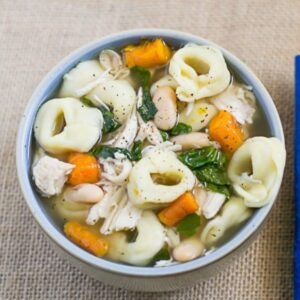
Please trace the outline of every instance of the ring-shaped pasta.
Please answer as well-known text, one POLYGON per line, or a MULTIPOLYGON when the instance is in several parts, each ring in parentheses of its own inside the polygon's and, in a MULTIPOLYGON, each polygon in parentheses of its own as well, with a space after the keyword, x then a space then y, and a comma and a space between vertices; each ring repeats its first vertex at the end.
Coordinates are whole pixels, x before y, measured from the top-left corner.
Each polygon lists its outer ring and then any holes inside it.
POLYGON ((78 99, 72 98, 66 98, 60 99, 56 98, 48 101, 41 106, 37 115, 34 127, 35 136, 40 146, 50 153, 58 154, 71 151, 88 152, 98 140, 100 137, 103 124, 103 120, 102 113, 98 109, 85 106, 78 99))
MULTIPOLYGON (((75 97, 77 98, 83 96, 86 92, 86 87, 97 81, 100 78, 104 71, 100 64, 97 60, 89 60, 80 63, 74 68, 70 70, 67 74, 64 75, 63 80, 62 86, 59 93, 59 97, 75 97)), ((92 87, 93 89, 93 84, 92 87)))
POLYGON ((213 105, 205 101, 201 100, 193 103, 193 107, 189 113, 188 108, 187 106, 179 115, 179 122, 181 122, 187 124, 191 126, 193 131, 199 131, 207 126, 208 124, 211 120, 217 113, 218 112, 217 108, 213 105))
POLYGON ((128 242, 126 234, 120 232, 114 233, 108 237, 110 245, 108 256, 111 259, 135 265, 141 265, 141 266, 149 264, 154 255, 162 248, 165 242, 166 237, 164 228, 154 213, 150 211, 144 211, 142 215, 137 224, 137 228, 138 234, 136 240, 133 242, 128 242))
POLYGON ((201 240, 207 248, 215 246, 224 238, 227 231, 235 226, 236 226, 243 222, 251 216, 251 209, 245 206, 244 202, 241 198, 235 197, 231 197, 229 201, 224 205, 221 211, 220 215, 209 221, 205 226, 201 234, 201 240))
POLYGON ((176 90, 177 96, 181 101, 190 102, 208 97, 213 96, 223 91, 228 85, 230 81, 230 75, 224 58, 220 50, 215 47, 209 46, 201 46, 193 44, 189 44, 175 52, 170 62, 169 72, 177 82, 179 85, 176 90))
POLYGON ((132 111, 137 99, 136 92, 127 80, 109 80, 100 84, 89 93, 85 96, 89 99, 97 106, 103 102, 113 108, 113 113, 116 118, 120 123, 124 123, 127 119, 132 111))
POLYGON ((244 199, 246 207, 260 207, 266 204, 270 198, 269 196, 271 191, 277 191, 278 185, 280 185, 285 165, 286 153, 283 143, 276 138, 254 137, 247 140, 238 149, 231 158, 228 168, 228 175, 233 184, 234 189, 237 194, 244 199))
POLYGON ((149 208, 172 202, 185 192, 191 190, 195 183, 195 178, 192 172, 183 164, 178 160, 174 152, 162 149, 158 149, 152 151, 145 157, 138 161, 132 169, 129 177, 128 190, 129 199, 132 201, 135 206, 142 208, 149 208), (160 178, 159 182, 155 182, 155 176, 160 178))
POLYGON ((88 203, 77 202, 73 201, 68 201, 64 198, 64 194, 62 192, 61 194, 56 196, 48 201, 52 201, 51 206, 56 213, 62 218, 66 221, 75 220, 79 222, 84 222, 92 205, 88 203))

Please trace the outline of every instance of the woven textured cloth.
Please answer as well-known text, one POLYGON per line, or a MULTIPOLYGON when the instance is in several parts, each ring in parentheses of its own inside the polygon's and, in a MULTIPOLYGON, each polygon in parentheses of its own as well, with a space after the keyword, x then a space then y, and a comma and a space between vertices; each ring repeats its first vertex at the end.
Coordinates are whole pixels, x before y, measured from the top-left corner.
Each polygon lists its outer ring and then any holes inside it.
POLYGON ((293 138, 293 67, 294 55, 300 52, 300 1, 254 0, 237 0, 219 1, 215 0, 193 1, 188 0, 144 1, 136 0, 108 1, 94 0, 85 1, 75 0, 0 0, 0 90, 1 94, 0 129, 0 299, 186 299, 292 299, 293 197, 293 156, 292 152, 293 138), (235 54, 250 66, 266 86, 273 98, 279 111, 284 127, 288 155, 286 172, 280 196, 266 225, 254 243, 230 266, 220 274, 189 289, 159 294, 135 292, 112 288, 88 277, 61 259, 50 246, 34 221, 23 199, 17 180, 15 164, 15 142, 18 123, 27 102, 37 84, 50 69, 71 51, 92 40, 98 39, 110 33, 139 27, 151 27, 176 29, 192 33, 216 42, 235 54))

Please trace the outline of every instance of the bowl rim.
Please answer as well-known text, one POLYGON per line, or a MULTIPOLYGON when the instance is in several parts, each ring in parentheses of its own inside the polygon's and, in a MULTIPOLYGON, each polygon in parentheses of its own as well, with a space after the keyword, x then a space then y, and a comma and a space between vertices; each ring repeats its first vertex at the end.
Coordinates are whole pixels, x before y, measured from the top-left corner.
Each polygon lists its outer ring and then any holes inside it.
POLYGON ((200 257, 192 261, 164 267, 160 268, 148 267, 131 266, 96 257, 81 248, 77 246, 64 236, 53 224, 50 217, 45 214, 34 192, 30 181, 28 160, 28 156, 30 144, 29 138, 35 116, 34 107, 38 107, 45 99, 42 98, 44 92, 57 75, 68 66, 88 53, 110 43, 124 40, 128 40, 140 37, 152 37, 156 36, 164 38, 169 38, 177 40, 186 40, 201 44, 215 46, 219 48, 229 62, 237 66, 238 73, 245 73, 250 81, 255 83, 255 88, 260 91, 261 99, 261 103, 267 106, 272 122, 268 120, 269 126, 273 124, 273 136, 278 137, 284 144, 284 135, 279 115, 272 99, 265 87, 252 71, 243 62, 230 52, 216 44, 207 40, 192 34, 180 31, 165 29, 145 28, 131 30, 123 31, 112 34, 91 42, 83 46, 72 52, 58 63, 42 80, 37 87, 31 97, 22 116, 19 126, 16 148, 16 156, 17 172, 20 186, 28 206, 34 218, 46 234, 53 241, 61 248, 69 254, 79 260, 91 266, 110 272, 128 276, 151 277, 156 277, 169 276, 177 274, 189 272, 217 262, 234 251, 253 235, 262 224, 268 215, 278 194, 281 184, 271 193, 269 203, 265 206, 257 210, 255 214, 234 237, 217 249, 208 255, 200 257))

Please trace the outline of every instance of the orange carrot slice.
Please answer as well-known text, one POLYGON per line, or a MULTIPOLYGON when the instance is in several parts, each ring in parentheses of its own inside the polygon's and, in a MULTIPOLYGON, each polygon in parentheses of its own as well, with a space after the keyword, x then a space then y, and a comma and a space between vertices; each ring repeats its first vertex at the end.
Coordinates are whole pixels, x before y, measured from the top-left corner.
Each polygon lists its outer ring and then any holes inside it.
POLYGON ((217 141, 220 145, 222 149, 226 152, 230 154, 234 152, 243 142, 245 137, 243 132, 238 123, 232 114, 226 111, 221 111, 209 122, 209 135, 211 139, 217 141))
POLYGON ((108 244, 100 234, 97 234, 91 231, 88 227, 84 226, 79 223, 75 221, 68 221, 64 226, 64 231, 67 237, 70 239, 79 246, 97 256, 103 256, 107 253, 108 249, 108 244))
POLYGON ((70 185, 74 186, 83 183, 95 183, 100 180, 101 171, 100 167, 95 157, 91 155, 82 153, 74 153, 69 156, 68 162, 71 164, 75 165, 75 167, 69 175, 68 182, 70 185))
POLYGON ((162 39, 157 39, 151 42, 147 42, 141 45, 135 46, 131 45, 127 46, 124 50, 125 56, 125 60, 128 67, 141 66, 146 68, 167 63, 171 56, 171 52, 170 48, 166 45, 162 39))
POLYGON ((166 225, 171 226, 175 225, 177 223, 188 215, 193 213, 199 209, 199 205, 194 197, 191 192, 186 192, 178 198, 167 207, 162 210, 158 215, 161 222, 166 225))

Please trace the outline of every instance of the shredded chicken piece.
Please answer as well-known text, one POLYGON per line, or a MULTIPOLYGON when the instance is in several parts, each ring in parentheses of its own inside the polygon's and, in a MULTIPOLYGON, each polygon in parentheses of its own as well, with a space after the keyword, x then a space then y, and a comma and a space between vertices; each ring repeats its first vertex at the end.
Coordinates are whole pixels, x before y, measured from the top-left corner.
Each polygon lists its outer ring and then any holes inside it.
POLYGON ((86 221, 87 224, 92 225, 96 224, 100 218, 105 218, 109 216, 109 215, 116 205, 120 200, 120 199, 124 193, 124 187, 112 186, 106 186, 105 189, 106 193, 101 201, 91 207, 87 218, 86 221))
POLYGON ((138 122, 135 108, 133 108, 133 110, 126 123, 124 129, 114 142, 114 146, 116 147, 125 148, 129 148, 132 144, 137 134, 138 128, 138 122))
POLYGON ((102 200, 91 208, 86 221, 88 224, 93 225, 101 218, 105 218, 100 230, 101 233, 107 235, 115 231, 134 229, 136 226, 138 221, 141 216, 142 210, 135 207, 129 201, 126 192, 125 186, 120 187, 110 187, 102 200))
POLYGON ((113 77, 116 79, 122 79, 127 77, 130 73, 129 69, 125 66, 120 55, 115 51, 108 49, 104 49, 106 50, 102 50, 99 56, 99 61, 102 67, 106 70, 110 70, 110 73, 115 76, 113 77))
POLYGON ((36 185, 43 195, 47 197, 53 196, 61 193, 64 185, 67 180, 67 175, 71 173, 72 170, 75 166, 71 164, 60 161, 58 159, 50 157, 51 156, 43 155, 33 167, 33 178, 36 185))
POLYGON ((166 141, 157 145, 150 145, 145 147, 142 151, 142 153, 143 157, 147 156, 149 153, 155 150, 161 149, 165 150, 174 151, 172 152, 177 152, 182 150, 182 146, 178 144, 174 143, 170 141, 166 141))
POLYGON ((247 123, 252 124, 255 111, 254 104, 255 106, 255 99, 252 93, 247 89, 243 86, 230 85, 225 91, 216 96, 212 97, 212 103, 220 110, 224 110, 228 111, 233 114, 237 121, 241 124, 247 123))
POLYGON ((204 190, 202 187, 196 187, 194 190, 194 195, 196 199, 199 203, 200 204, 201 212, 205 217, 206 219, 210 219, 214 217, 220 210, 226 199, 226 195, 218 193, 204 190))
POLYGON ((163 143, 163 139, 160 133, 160 132, 154 123, 155 122, 149 121, 146 124, 143 120, 139 114, 138 115, 138 122, 140 126, 140 128, 136 137, 136 140, 142 140, 142 141, 147 138, 150 144, 155 145, 157 145, 163 143))
POLYGON ((128 202, 128 198, 125 193, 122 199, 114 208, 108 218, 106 218, 100 230, 102 234, 110 234, 114 231, 126 230, 130 230, 134 229, 137 225, 137 223, 141 216, 142 210, 136 207, 135 208, 129 200, 128 202))
POLYGON ((119 184, 123 184, 126 179, 127 179, 132 168, 132 163, 126 158, 122 155, 122 154, 118 156, 118 152, 115 156, 117 158, 109 158, 105 159, 103 158, 99 158, 99 161, 103 168, 102 174, 102 178, 106 179, 111 182, 118 185, 119 184))

